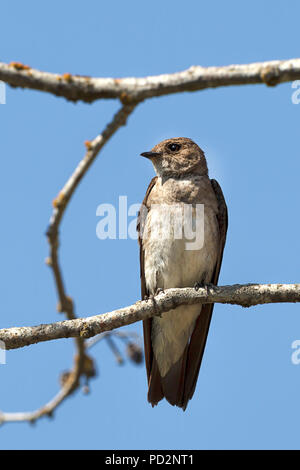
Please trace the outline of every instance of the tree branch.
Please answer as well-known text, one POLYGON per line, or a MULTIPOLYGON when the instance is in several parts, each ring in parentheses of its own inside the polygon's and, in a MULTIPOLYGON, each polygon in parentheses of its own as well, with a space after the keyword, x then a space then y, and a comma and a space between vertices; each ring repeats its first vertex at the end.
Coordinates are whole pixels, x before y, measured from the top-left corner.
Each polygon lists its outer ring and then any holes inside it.
POLYGON ((300 79, 300 58, 286 60, 278 60, 238 65, 211 67, 193 66, 184 71, 141 78, 96 78, 74 75, 67 73, 61 75, 37 70, 17 62, 11 62, 10 64, 0 63, 0 79, 13 87, 29 88, 51 93, 57 96, 62 96, 71 101, 81 100, 89 103, 99 99, 120 99, 124 104, 128 104, 149 98, 186 91, 194 91, 225 86, 253 84, 265 84, 269 86, 300 79))
MULTIPOLYGON (((65 313, 69 321, 73 321, 76 319, 73 300, 66 293, 59 261, 58 251, 59 245, 59 227, 66 208, 79 183, 84 176, 102 148, 111 137, 121 126, 126 124, 127 118, 134 108, 134 105, 124 105, 115 115, 112 120, 106 127, 103 132, 90 142, 86 142, 86 153, 62 189, 57 197, 53 202, 53 211, 47 232, 48 239, 50 247, 50 255, 46 262, 52 269, 55 283, 59 300, 58 310, 65 313)), ((61 389, 54 398, 37 410, 29 412, 24 412, 8 413, 0 412, 0 424, 5 422, 24 421, 34 422, 43 416, 52 416, 55 409, 69 396, 78 388, 81 375, 88 377, 93 367, 93 361, 86 353, 86 347, 83 336, 75 335, 76 349, 76 353, 72 370, 66 374, 66 379, 63 384, 61 389)))
POLYGON ((177 288, 169 289, 146 301, 139 301, 133 305, 104 314, 30 327, 19 327, 0 330, 0 340, 4 342, 7 349, 15 349, 41 342, 71 337, 80 338, 88 338, 104 332, 156 316, 180 306, 201 303, 216 303, 233 304, 248 307, 260 304, 288 302, 300 302, 300 284, 251 284, 241 285, 237 284, 230 286, 214 286, 210 285, 197 291, 193 288, 177 288))

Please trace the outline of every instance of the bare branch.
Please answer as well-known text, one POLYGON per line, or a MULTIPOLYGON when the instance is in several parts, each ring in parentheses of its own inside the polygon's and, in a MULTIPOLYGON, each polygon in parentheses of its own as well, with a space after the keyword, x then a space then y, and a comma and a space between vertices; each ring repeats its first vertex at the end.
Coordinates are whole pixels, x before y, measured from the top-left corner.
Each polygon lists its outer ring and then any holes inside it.
POLYGON ((107 331, 137 322, 176 308, 181 305, 187 305, 201 303, 216 303, 233 304, 248 307, 260 304, 288 302, 300 302, 300 284, 251 284, 241 285, 237 284, 230 286, 214 286, 210 285, 197 291, 193 288, 173 288, 160 293, 155 297, 146 301, 140 301, 130 306, 107 313, 98 315, 31 327, 19 327, 0 330, 0 340, 4 342, 7 349, 14 349, 41 342, 72 337, 88 338, 107 331))
MULTIPOLYGON (((127 117, 134 110, 134 105, 124 105, 115 115, 112 121, 108 124, 103 132, 90 142, 86 142, 87 152, 73 173, 60 192, 58 196, 53 202, 54 207, 47 234, 50 247, 50 256, 46 259, 47 263, 52 269, 59 300, 58 310, 65 313, 69 320, 76 320, 73 301, 66 293, 61 270, 59 263, 58 251, 59 245, 59 234, 58 229, 67 206, 74 192, 101 149, 114 133, 123 125, 125 125, 127 117)), ((83 337, 78 334, 75 338, 77 352, 76 353, 73 369, 67 373, 67 378, 58 394, 45 405, 34 411, 30 412, 8 413, 0 412, 0 423, 18 421, 28 421, 33 422, 45 415, 51 416, 56 408, 69 396, 78 388, 81 375, 87 375, 91 360, 87 355, 83 337)))
POLYGON ((271 86, 290 81, 300 79, 300 58, 286 60, 278 60, 238 65, 211 67, 193 66, 186 70, 176 73, 140 78, 95 78, 84 76, 72 75, 68 73, 62 75, 38 71, 15 61, 9 64, 0 63, 0 79, 10 85, 16 87, 28 88, 48 92, 58 96, 62 96, 69 100, 76 101, 92 102, 99 99, 108 99, 119 98, 125 105, 149 98, 186 91, 193 91, 224 86, 254 84, 264 84, 271 86))
POLYGON ((69 396, 74 392, 77 387, 79 378, 81 374, 82 367, 79 363, 78 356, 75 356, 75 363, 73 369, 70 373, 64 385, 55 396, 47 403, 40 408, 36 410, 28 412, 4 412, 0 411, 0 425, 4 423, 11 422, 16 422, 27 421, 33 423, 39 419, 44 416, 52 417, 55 409, 69 396))
POLYGON ((87 151, 84 157, 80 162, 56 198, 53 202, 54 210, 50 222, 49 228, 47 234, 49 238, 54 237, 59 225, 67 205, 68 204, 78 185, 97 156, 99 152, 116 131, 122 126, 126 124, 126 121, 129 115, 134 109, 136 105, 124 105, 115 115, 110 123, 106 127, 104 131, 93 140, 85 142, 87 151))

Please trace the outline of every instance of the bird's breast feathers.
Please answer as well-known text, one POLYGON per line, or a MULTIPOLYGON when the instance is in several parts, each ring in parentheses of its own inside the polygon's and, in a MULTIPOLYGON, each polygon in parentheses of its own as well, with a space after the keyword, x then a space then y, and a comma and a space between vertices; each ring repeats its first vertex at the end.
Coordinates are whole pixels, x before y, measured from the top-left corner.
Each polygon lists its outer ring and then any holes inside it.
MULTIPOLYGON (((199 197, 191 203, 172 198, 170 194, 163 194, 167 189, 163 190, 158 182, 158 191, 153 190, 153 198, 146 218, 143 239, 145 280, 147 288, 151 294, 158 288, 166 289, 172 287, 189 287, 202 280, 203 275, 207 273, 206 277, 210 278, 216 262, 219 242, 219 230, 216 216, 217 206, 211 191, 202 191, 201 197, 199 197)), ((181 187, 187 183, 183 181, 173 181, 173 185, 181 187)), ((210 182, 208 177, 204 183, 210 190, 210 182)), ((195 184, 190 182, 192 189, 195 184)), ((176 194, 176 188, 172 192, 176 194)))
MULTIPOLYGON (((179 191, 183 194, 199 191, 199 181, 173 181, 171 190, 158 182, 157 187, 152 190, 153 196, 148 214, 146 218, 143 240, 145 280, 148 292, 154 295, 158 288, 166 289, 173 287, 191 287, 197 282, 210 282, 216 263, 218 254, 219 238, 218 222, 216 217, 217 207, 210 185, 210 181, 207 177, 202 183, 201 197, 193 197, 193 204, 189 203, 186 196, 182 202, 177 196, 179 191), (190 189, 185 193, 182 189, 190 189), (161 201, 168 201, 163 205, 161 201)), ((158 362, 161 374, 165 375, 171 366, 182 354, 200 311, 199 305, 177 307, 177 310, 164 313, 161 318, 154 318, 152 325, 152 340, 154 353, 158 362)))

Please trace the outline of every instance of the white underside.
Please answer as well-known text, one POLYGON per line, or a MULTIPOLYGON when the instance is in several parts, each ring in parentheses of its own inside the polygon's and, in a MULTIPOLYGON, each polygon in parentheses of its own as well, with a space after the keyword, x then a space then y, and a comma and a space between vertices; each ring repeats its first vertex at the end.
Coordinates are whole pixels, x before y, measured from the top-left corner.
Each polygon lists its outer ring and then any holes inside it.
MULTIPOLYGON (((150 293, 154 294, 158 288, 166 289, 173 287, 193 287, 196 282, 210 282, 217 258, 218 236, 217 220, 211 208, 204 209, 204 243, 202 249, 192 250, 186 250, 187 244, 191 241, 184 238, 180 239, 157 237, 157 214, 151 209, 147 217, 146 226, 147 238, 143 243, 145 251, 145 265, 144 265, 146 285, 150 293)), ((201 311, 201 307, 197 305, 179 307, 163 314, 162 318, 154 317, 152 324, 152 345, 161 375, 165 376, 173 364, 177 362, 182 355, 192 333, 196 319, 201 311)), ((171 204, 168 210, 173 211, 171 204)))

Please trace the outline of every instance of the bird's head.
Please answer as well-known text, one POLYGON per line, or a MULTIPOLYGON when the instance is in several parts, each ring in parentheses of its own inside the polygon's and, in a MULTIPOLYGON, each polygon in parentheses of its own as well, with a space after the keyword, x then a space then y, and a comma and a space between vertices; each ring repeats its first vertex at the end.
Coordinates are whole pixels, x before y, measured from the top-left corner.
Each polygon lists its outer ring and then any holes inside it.
POLYGON ((180 137, 165 140, 156 145, 150 152, 144 152, 140 155, 150 159, 158 176, 165 177, 177 177, 184 176, 188 174, 207 175, 208 171, 204 153, 198 145, 188 138, 180 137))

